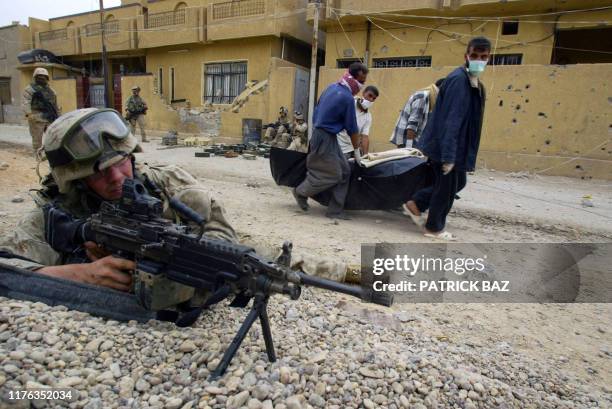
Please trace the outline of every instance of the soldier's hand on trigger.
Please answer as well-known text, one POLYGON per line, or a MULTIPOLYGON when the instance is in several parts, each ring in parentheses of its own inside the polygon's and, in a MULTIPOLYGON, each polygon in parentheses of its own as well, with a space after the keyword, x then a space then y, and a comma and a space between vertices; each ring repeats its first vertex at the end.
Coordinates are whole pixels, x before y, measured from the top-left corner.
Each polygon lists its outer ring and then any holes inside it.
POLYGON ((129 271, 135 269, 137 265, 133 261, 110 256, 106 256, 89 264, 85 264, 83 279, 86 283, 108 287, 122 291, 129 291, 131 286, 132 277, 129 271))
POLYGON ((111 253, 106 250, 101 246, 93 242, 89 241, 84 243, 85 250, 88 257, 92 262, 102 258, 110 255, 111 253))

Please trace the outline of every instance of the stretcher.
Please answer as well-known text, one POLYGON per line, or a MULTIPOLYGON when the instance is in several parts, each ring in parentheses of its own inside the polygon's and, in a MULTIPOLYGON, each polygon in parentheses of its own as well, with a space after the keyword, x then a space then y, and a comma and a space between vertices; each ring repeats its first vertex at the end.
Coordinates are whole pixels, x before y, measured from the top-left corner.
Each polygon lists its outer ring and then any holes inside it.
MULTIPOLYGON (((433 183, 433 173, 424 157, 406 157, 399 159, 386 161, 367 168, 361 166, 354 162, 350 162, 351 172, 349 188, 345 204, 345 210, 383 210, 396 209, 411 198, 415 192, 433 183)), ((299 152, 273 147, 270 152, 270 167, 273 178, 278 186, 296 187, 306 178, 306 160, 307 154, 299 152)), ((330 191, 324 191, 312 198, 322 205, 327 206, 330 199, 330 191)))

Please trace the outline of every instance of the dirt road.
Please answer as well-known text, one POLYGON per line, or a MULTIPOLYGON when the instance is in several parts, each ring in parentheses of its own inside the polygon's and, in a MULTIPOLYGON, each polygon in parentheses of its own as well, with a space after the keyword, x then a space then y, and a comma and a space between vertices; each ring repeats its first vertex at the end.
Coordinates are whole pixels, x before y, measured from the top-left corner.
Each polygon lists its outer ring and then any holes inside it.
MULTIPOLYGON (((564 305, 506 304, 500 305, 464 304, 458 305, 436 304, 398 305, 391 311, 350 304, 346 308, 354 310, 366 320, 382 322, 392 320, 393 314, 404 310, 411 318, 406 325, 432 338, 446 339, 476 348, 483 345, 505 343, 536 361, 550 365, 591 385, 596 393, 611 393, 612 378, 611 351, 612 306, 608 304, 570 304, 564 305)), ((291 240, 295 246, 326 257, 334 256, 349 263, 360 263, 360 244, 370 242, 428 242, 405 216, 385 212, 352 212, 353 220, 335 223, 324 217, 324 208, 315 204, 308 214, 298 211, 288 189, 276 187, 270 177, 267 160, 246 161, 240 158, 194 158, 192 149, 156 150, 156 145, 148 144, 147 151, 139 159, 153 163, 177 163, 196 175, 225 204, 230 219, 238 230, 270 244, 291 240)), ((581 212, 579 198, 584 191, 594 188, 597 182, 582 188, 578 183, 569 190, 565 184, 557 185, 563 208, 551 198, 528 198, 493 190, 483 194, 484 184, 493 184, 506 189, 522 185, 526 195, 559 180, 520 179, 489 172, 474 178, 476 182, 469 185, 449 220, 449 228, 464 242, 531 242, 610 241, 611 230, 609 224, 612 187, 600 186, 595 208, 589 208, 593 213, 581 212), (581 218, 585 220, 589 228, 580 227, 577 223, 581 218), (531 211, 524 214, 521 205, 531 207, 531 211), (478 206, 468 204, 477 200, 478 206)), ((28 190, 37 186, 34 161, 27 147, 0 141, 0 162, 8 163, 8 169, 0 171, 0 235, 14 227, 21 214, 33 205, 27 194, 28 190), (16 195, 26 200, 21 203, 12 202, 16 195)))

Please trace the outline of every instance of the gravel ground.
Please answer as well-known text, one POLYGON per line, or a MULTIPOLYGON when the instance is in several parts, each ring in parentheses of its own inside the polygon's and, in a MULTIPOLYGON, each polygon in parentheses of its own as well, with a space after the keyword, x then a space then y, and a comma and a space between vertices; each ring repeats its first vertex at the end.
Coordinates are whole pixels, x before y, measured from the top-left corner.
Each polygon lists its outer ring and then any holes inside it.
MULTIPOLYGON (((539 305, 535 304, 405 304, 386 309, 355 302, 346 297, 308 289, 297 303, 277 296, 270 303, 270 316, 279 362, 268 364, 260 331, 256 325, 247 337, 227 375, 218 382, 207 382, 208 375, 247 312, 222 305, 203 315, 193 328, 182 329, 160 322, 142 324, 107 321, 78 312, 0 298, 0 396, 13 389, 66 386, 78 391, 73 402, 51 402, 47 407, 105 408, 114 407, 221 408, 225 407, 270 408, 330 407, 433 408, 612 407, 612 377, 611 352, 612 304, 539 305)), ((152 151, 144 160, 178 162, 194 173, 223 201, 236 228, 272 245, 288 239, 315 255, 334 256, 351 263, 359 262, 360 241, 366 237, 371 241, 418 242, 428 241, 401 216, 380 212, 354 212, 354 219, 337 225, 322 217, 322 208, 314 205, 309 216, 296 211, 290 193, 271 184, 263 161, 216 158, 198 161, 188 160, 186 150, 152 151)), ((610 229, 601 221, 598 229, 577 229, 571 224, 553 223, 557 208, 541 208, 520 198, 523 207, 533 209, 533 215, 547 214, 550 219, 524 220, 509 194, 495 193, 488 199, 479 188, 471 186, 449 223, 463 240, 475 242, 522 242, 609 241, 610 229), (510 214, 495 214, 468 207, 473 201, 484 207, 487 199, 490 207, 501 201, 510 214)), ((37 186, 33 160, 27 148, 0 142, 0 160, 10 165, 0 172, 0 235, 9 230, 32 204, 26 191, 37 186), (13 201, 17 195, 25 201, 13 201)), ((609 187, 602 187, 594 210, 608 216, 609 187)), ((541 184, 519 178, 525 192, 535 191, 541 184)), ((591 225, 601 217, 587 212, 591 225)), ((584 186, 566 197, 580 197, 584 186)), ((575 214, 565 213, 567 220, 581 217, 575 214)), ((504 178, 505 187, 514 178, 504 178)))
POLYGON ((445 407, 468 408, 604 408, 612 406, 612 393, 575 378, 559 367, 559 362, 536 360, 519 353, 507 341, 479 345, 450 337, 419 331, 417 323, 427 318, 405 312, 392 312, 382 309, 366 309, 343 296, 307 290, 298 303, 281 297, 273 298, 269 310, 278 358, 276 363, 268 363, 260 328, 253 327, 224 377, 212 383, 207 379, 234 333, 227 328, 237 328, 246 311, 222 305, 203 315, 193 328, 179 329, 170 324, 154 321, 144 324, 107 321, 57 307, 0 299, 0 391, 53 387, 74 389, 73 401, 51 402, 51 407, 98 408, 267 408, 284 409, 311 408, 432 408, 445 407))

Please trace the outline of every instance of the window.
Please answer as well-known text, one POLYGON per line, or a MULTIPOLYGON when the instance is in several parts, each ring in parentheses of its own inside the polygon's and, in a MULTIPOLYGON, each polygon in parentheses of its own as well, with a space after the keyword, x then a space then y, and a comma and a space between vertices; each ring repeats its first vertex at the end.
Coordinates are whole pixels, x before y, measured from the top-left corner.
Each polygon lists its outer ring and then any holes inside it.
POLYGON ((164 68, 160 67, 158 69, 158 91, 159 95, 163 95, 163 69, 164 68))
POLYGON ((502 35, 514 35, 518 34, 519 22, 517 21, 506 21, 502 23, 502 35))
POLYGON ((350 65, 356 62, 361 62, 361 60, 356 58, 350 58, 348 59, 337 59, 337 68, 349 68, 350 65))
POLYGON ((169 82, 170 100, 172 103, 175 99, 175 72, 174 67, 170 67, 169 72, 169 82))
POLYGON ((12 104, 10 88, 10 77, 0 77, 0 103, 3 105, 8 105, 12 104))
POLYGON ((489 61, 489 65, 521 65, 522 61, 522 54, 498 54, 496 55, 491 55, 489 61))
POLYGON ((232 62, 230 63, 214 63, 205 65, 205 93, 204 98, 206 102, 217 104, 230 104, 245 88, 247 80, 247 62, 232 62))
POLYGON ((409 67, 431 67, 432 56, 420 56, 418 57, 408 57, 386 58, 375 58, 373 61, 373 68, 386 68, 409 67))

